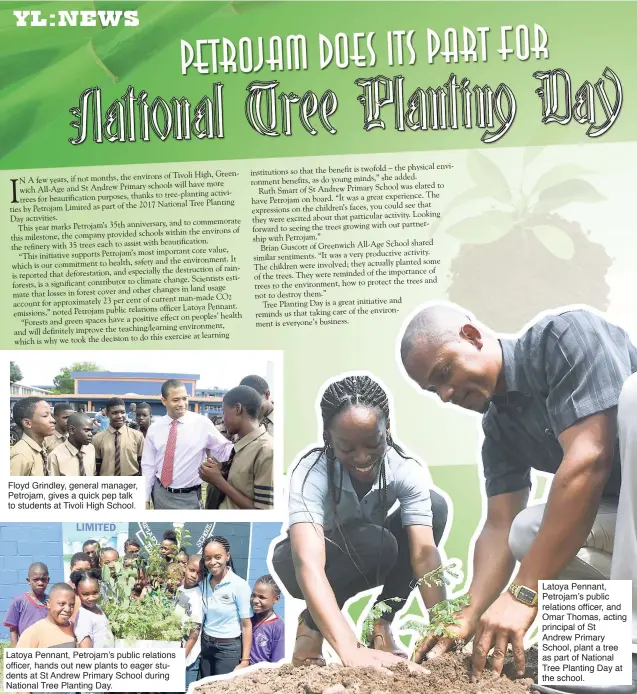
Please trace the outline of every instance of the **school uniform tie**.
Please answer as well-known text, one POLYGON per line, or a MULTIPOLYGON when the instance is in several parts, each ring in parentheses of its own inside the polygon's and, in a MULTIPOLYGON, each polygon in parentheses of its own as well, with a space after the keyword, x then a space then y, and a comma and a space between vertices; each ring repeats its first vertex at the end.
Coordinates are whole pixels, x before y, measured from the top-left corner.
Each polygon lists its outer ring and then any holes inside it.
POLYGON ((84 453, 80 450, 78 450, 76 455, 77 455, 78 460, 79 464, 79 475, 82 476, 86 476, 86 474, 84 466, 84 453))
POLYGON ((168 438, 165 452, 160 481, 163 487, 170 487, 173 481, 174 459, 176 447, 178 420, 174 419, 171 424, 171 427, 168 438))
POLYGON ((49 476, 48 456, 47 451, 43 446, 40 451, 40 452, 42 459, 43 470, 44 476, 49 476))
POLYGON ((114 434, 115 456, 115 463, 114 476, 121 476, 121 462, 120 439, 119 441, 120 432, 116 430, 114 434))

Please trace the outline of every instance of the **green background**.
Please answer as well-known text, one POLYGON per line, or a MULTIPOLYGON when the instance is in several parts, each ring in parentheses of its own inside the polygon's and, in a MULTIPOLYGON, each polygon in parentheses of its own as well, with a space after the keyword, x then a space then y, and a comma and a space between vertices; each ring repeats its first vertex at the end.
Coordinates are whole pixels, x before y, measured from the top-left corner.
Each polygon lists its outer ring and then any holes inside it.
MULTIPOLYGON (((444 151, 476 149, 491 153, 513 147, 576 145, 580 147, 543 149, 554 166, 572 157, 602 176, 622 173, 613 162, 630 157, 636 119, 637 76, 632 48, 637 27, 637 7, 634 3, 592 2, 487 3, 337 2, 138 3, 141 25, 136 29, 16 28, 10 9, 69 9, 69 3, 0 4, 0 163, 5 215, 9 213, 8 180, 16 170, 83 166, 148 165, 171 162, 251 160, 245 167, 264 159, 302 157, 295 165, 327 162, 305 158, 334 155, 334 163, 348 163, 355 154, 405 153, 405 159, 447 161, 444 151), (515 93, 519 109, 512 129, 495 145, 483 146, 478 129, 416 133, 394 131, 387 108, 388 129, 364 132, 355 78, 379 74, 404 74, 407 94, 417 87, 444 85, 451 72, 481 85, 506 82, 515 93), (165 98, 186 96, 195 104, 217 80, 224 82, 225 139, 218 141, 127 143, 70 145, 69 109, 77 104, 80 93, 88 87, 102 87, 104 104, 120 97, 129 84, 165 98), (204 75, 180 73, 179 39, 281 35, 304 33, 308 38, 310 67, 306 72, 204 75), (533 71, 561 67, 569 72, 576 88, 586 79, 594 83, 608 65, 620 76, 624 90, 624 108, 615 126, 599 141, 585 137, 585 127, 573 122, 567 126, 543 126, 533 71), (341 103, 333 120, 339 134, 310 136, 296 123, 293 137, 264 138, 252 131, 242 112, 248 82, 278 78, 286 92, 335 90, 341 103), (416 29, 418 46, 422 49, 426 26, 436 29, 491 26, 488 63, 427 65, 423 50, 415 66, 387 67, 384 57, 385 31, 416 29), (314 36, 376 31, 377 64, 374 68, 317 69, 314 36), (541 24, 549 34, 550 60, 502 61, 496 51, 500 25, 541 24), (119 79, 114 83, 105 67, 119 79)), ((465 246, 443 235, 437 239, 437 250, 444 259, 439 286, 405 292, 401 312, 395 316, 358 319, 344 329, 254 331, 249 312, 231 344, 180 341, 181 349, 252 348, 285 349, 285 467, 317 436, 316 396, 326 380, 352 370, 367 370, 381 379, 394 396, 396 437, 429 464, 434 482, 451 496, 454 506, 453 524, 445 552, 466 562, 469 541, 482 512, 479 476, 479 420, 475 415, 443 407, 431 397, 421 397, 401 375, 395 357, 395 343, 402 321, 420 302, 449 296, 449 260, 465 246)), ((615 249, 635 248, 623 223, 610 223, 592 231, 599 241, 615 249)), ((445 181, 450 192, 469 188, 465 152, 453 152, 456 167, 445 181)), ((508 181, 514 159, 533 159, 542 149, 504 152, 499 165, 508 181)), ((470 306, 474 311, 493 309, 510 289, 494 283, 492 300, 470 306)), ((618 304, 620 278, 611 278, 611 300, 599 303, 603 310, 618 304)), ((624 195, 607 189, 608 198, 620 218, 624 195)), ((565 219, 590 222, 586 210, 568 208, 565 219)), ((246 274, 239 294, 251 309, 251 281, 246 274)), ((556 280, 554 305, 564 303, 563 287, 556 280)), ((175 343, 152 342, 138 348, 173 348, 175 343)), ((517 331, 524 321, 518 320, 494 327, 517 331)), ((9 330, 0 339, 5 350, 14 346, 9 330)), ((492 169, 488 167, 481 174, 488 188, 492 169)), ((250 251, 250 230, 239 243, 250 251)), ((621 252, 614 254, 614 267, 622 268, 621 252)), ((93 3, 80 1, 72 7, 92 9, 93 3)), ((535 267, 529 266, 529 286, 533 286, 535 267)), ((116 3, 97 3, 97 8, 115 8, 116 3)), ((521 289, 516 301, 524 304, 526 295, 521 289)), ((525 321, 538 312, 529 308, 525 321)), ((269 162, 274 168, 289 162, 269 162)))

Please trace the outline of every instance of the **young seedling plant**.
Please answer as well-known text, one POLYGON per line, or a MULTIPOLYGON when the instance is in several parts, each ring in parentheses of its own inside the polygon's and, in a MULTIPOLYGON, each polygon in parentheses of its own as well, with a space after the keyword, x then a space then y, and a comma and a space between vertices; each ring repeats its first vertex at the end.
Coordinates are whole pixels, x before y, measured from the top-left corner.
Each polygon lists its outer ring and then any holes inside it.
MULTIPOLYGON (((466 594, 452 599, 446 599, 429 609, 429 624, 411 620, 401 624, 401 628, 414 631, 419 635, 414 652, 428 638, 432 636, 439 638, 448 637, 456 641, 456 635, 452 628, 459 624, 456 616, 458 612, 470 604, 470 596, 466 594)), ((414 583, 414 588, 424 584, 428 586, 448 586, 460 578, 460 564, 456 559, 424 575, 414 583)), ((374 623, 391 610, 390 602, 400 602, 401 598, 391 598, 375 605, 369 612, 362 626, 361 640, 365 643, 370 644, 373 631, 374 623)))

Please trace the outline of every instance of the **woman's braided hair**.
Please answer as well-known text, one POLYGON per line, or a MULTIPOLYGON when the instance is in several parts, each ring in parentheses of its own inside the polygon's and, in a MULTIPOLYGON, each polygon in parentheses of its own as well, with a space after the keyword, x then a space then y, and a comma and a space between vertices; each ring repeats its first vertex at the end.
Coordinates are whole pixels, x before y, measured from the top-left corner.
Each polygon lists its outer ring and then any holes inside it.
MULTIPOLYGON (((201 548, 200 573, 202 577, 202 585, 205 598, 210 589, 209 580, 209 573, 204 561, 204 552, 206 547, 211 544, 220 544, 229 555, 231 550, 229 541, 225 537, 213 535, 208 537, 204 542, 201 548)), ((230 569, 234 570, 232 559, 231 556, 228 563, 230 569)))
MULTIPOLYGON (((390 415, 388 396, 381 386, 369 376, 353 375, 330 384, 323 394, 320 404, 323 427, 323 446, 310 450, 301 460, 315 453, 319 454, 304 477, 302 490, 311 471, 324 454, 326 458, 328 482, 328 496, 336 529, 340 533, 344 548, 361 575, 364 575, 352 555, 349 543, 343 531, 337 512, 343 480, 343 467, 340 466, 340 481, 337 486, 334 479, 335 464, 337 460, 330 442, 329 431, 336 417, 343 412, 353 407, 361 407, 377 410, 387 423, 390 415)), ((380 460, 379 481, 381 501, 380 512, 381 521, 384 525, 388 509, 387 504, 386 464, 384 455, 380 460)), ((394 449, 403 459, 408 457, 404 452, 393 440, 388 429, 386 436, 388 446, 394 449)), ((383 535, 381 535, 380 557, 382 558, 382 543, 383 535)), ((377 576, 380 569, 379 561, 377 576)))

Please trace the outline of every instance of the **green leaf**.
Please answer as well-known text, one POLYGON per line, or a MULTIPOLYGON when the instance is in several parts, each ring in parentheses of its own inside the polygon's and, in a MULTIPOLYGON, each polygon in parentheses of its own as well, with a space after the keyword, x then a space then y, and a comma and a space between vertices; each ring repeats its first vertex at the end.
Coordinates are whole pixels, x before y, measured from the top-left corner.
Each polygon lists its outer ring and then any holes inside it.
POLYGON ((445 229, 446 233, 466 243, 479 244, 491 243, 506 235, 514 227, 514 220, 511 213, 497 210, 492 210, 456 223, 445 229))
POLYGON ((553 211, 574 202, 586 202, 588 203, 597 202, 605 199, 592 184, 582 179, 570 179, 549 188, 541 192, 537 203, 534 209, 534 213, 545 213, 553 211))
POLYGON ((541 192, 571 179, 575 179, 590 172, 586 169, 576 164, 562 164, 551 169, 540 177, 533 186, 532 193, 541 193, 541 192))
POLYGON ((546 248, 551 254, 558 258, 565 260, 571 260, 575 252, 574 244, 571 238, 565 231, 558 227, 548 224, 535 226, 532 230, 536 237, 546 248))
POLYGON ((486 156, 473 150, 468 156, 468 172, 475 184, 482 190, 489 193, 497 200, 504 203, 510 202, 512 197, 511 190, 506 179, 498 167, 486 156))

